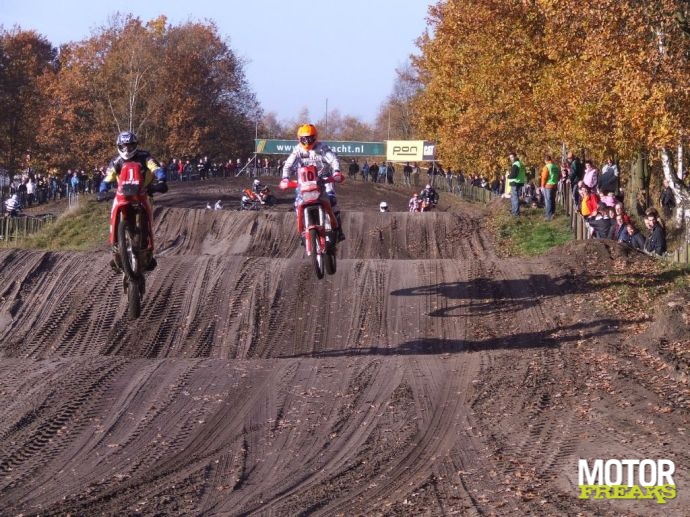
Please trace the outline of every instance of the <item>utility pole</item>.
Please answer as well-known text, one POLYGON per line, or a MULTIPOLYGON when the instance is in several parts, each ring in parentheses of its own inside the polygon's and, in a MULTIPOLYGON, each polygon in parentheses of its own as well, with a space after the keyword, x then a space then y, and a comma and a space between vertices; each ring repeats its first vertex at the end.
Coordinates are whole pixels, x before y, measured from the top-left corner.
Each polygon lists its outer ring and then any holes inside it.
POLYGON ((324 138, 327 138, 328 132, 328 98, 326 98, 325 107, 325 121, 324 138))
POLYGON ((391 111, 389 106, 388 113, 388 123, 387 140, 390 140, 390 136, 391 120, 391 111))

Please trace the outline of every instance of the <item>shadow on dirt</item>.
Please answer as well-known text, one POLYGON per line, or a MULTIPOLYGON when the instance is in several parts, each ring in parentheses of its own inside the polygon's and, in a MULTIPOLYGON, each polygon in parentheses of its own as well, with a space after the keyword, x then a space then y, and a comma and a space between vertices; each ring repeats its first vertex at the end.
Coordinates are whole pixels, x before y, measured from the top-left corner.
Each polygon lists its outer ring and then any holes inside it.
MULTIPOLYGON (((479 278, 469 281, 443 283, 391 291, 391 296, 436 296, 451 300, 468 300, 469 303, 443 307, 428 313, 432 317, 458 317, 470 314, 481 315, 497 314, 530 308, 537 305, 545 299, 567 295, 595 293, 610 288, 620 286, 630 286, 631 280, 630 275, 611 274, 585 277, 586 276, 563 275, 555 278, 548 275, 536 274, 523 279, 496 280, 485 278, 479 278)), ((636 274, 634 279, 636 286, 640 288, 663 285, 674 282, 676 278, 686 273, 679 270, 670 270, 659 274, 640 275, 636 274)))
POLYGON ((551 329, 551 330, 513 334, 509 336, 492 337, 479 341, 436 338, 419 338, 403 342, 397 346, 391 347, 361 347, 321 351, 308 354, 302 354, 280 357, 285 358, 295 358, 308 357, 317 358, 363 356, 373 355, 388 356, 415 355, 434 355, 504 349, 520 349, 555 348, 574 341, 585 341, 620 332, 619 325, 639 323, 643 320, 632 320, 600 319, 551 329))

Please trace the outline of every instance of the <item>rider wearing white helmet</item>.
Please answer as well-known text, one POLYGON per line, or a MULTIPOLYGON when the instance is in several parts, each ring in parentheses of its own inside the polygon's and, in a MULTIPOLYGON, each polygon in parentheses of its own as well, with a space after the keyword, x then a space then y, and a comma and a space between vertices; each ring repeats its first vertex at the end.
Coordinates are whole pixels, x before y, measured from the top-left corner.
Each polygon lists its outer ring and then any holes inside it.
POLYGON ((379 205, 380 212, 387 212, 389 211, 389 207, 386 201, 382 201, 379 205))
MULTIPOLYGON (((157 160, 147 151, 138 149, 138 141, 136 135, 130 131, 124 131, 119 134, 116 140, 116 145, 119 156, 113 159, 107 167, 105 176, 99 188, 100 193, 107 191, 110 185, 116 181, 124 164, 128 162, 136 162, 144 173, 144 187, 153 190, 155 185, 155 191, 163 193, 168 191, 166 173, 157 160), (153 184, 155 178, 158 183, 153 184)), ((145 207, 148 215, 148 224, 147 228, 150 246, 143 261, 146 270, 151 271, 156 268, 157 263, 153 255, 152 211, 150 205, 145 207)), ((113 246, 113 258, 110 264, 113 270, 119 273, 122 269, 121 261, 117 246, 113 246)), ((112 232, 115 230, 111 227, 111 235, 110 242, 113 242, 112 232)))

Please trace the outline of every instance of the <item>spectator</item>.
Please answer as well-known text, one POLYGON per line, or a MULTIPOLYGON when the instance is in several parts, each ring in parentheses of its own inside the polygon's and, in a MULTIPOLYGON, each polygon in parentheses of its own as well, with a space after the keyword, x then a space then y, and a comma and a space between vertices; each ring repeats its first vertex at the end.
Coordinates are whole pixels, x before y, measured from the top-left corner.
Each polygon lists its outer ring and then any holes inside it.
POLYGON ((412 185, 411 180, 411 175, 413 170, 409 162, 406 162, 406 163, 403 168, 403 181, 405 186, 410 186, 412 185))
POLYGON ((618 241, 640 251, 644 250, 645 240, 641 233, 637 230, 632 222, 625 224, 625 231, 618 241))
POLYGON ((452 184, 453 176, 452 167, 447 167, 449 168, 445 171, 445 175, 447 187, 448 192, 452 192, 452 184))
POLYGON ((377 182, 380 183, 385 182, 385 180, 387 176, 387 166, 385 161, 384 160, 379 168, 378 173, 377 182))
POLYGON ((593 165, 592 160, 585 160, 585 170, 583 179, 583 183, 592 191, 596 191, 598 186, 598 171, 593 165))
POLYGON ((608 212, 608 207, 600 202, 596 209, 592 214, 588 222, 589 225, 592 230, 592 235, 594 238, 605 239, 612 239, 615 231, 615 220, 612 220, 608 212))
POLYGON ((553 162, 553 158, 549 155, 544 156, 545 164, 541 171, 541 190, 544 197, 544 216, 545 220, 551 220, 555 213, 555 206, 557 188, 560 174, 560 169, 553 162))
POLYGON ((601 176, 599 179, 599 189, 602 191, 609 191, 615 194, 618 192, 618 187, 619 173, 618 166, 613 161, 612 157, 607 157, 606 164, 602 167, 601 176))
POLYGON ((626 224, 624 220, 622 215, 615 215, 615 221, 613 233, 613 240, 618 242, 622 242, 622 239, 626 233, 626 224))
POLYGON ((418 186, 419 176, 421 172, 421 170, 418 164, 419 163, 415 163, 412 170, 412 174, 413 186, 417 187, 418 186))
POLYGON ((631 222, 631 220, 630 216, 626 213, 622 202, 621 201, 617 201, 614 207, 615 213, 616 216, 620 215, 623 219, 623 223, 627 224, 631 222))
POLYGON ((583 217, 588 218, 596 214, 600 200, 596 194, 590 190, 587 186, 583 184, 580 188, 581 203, 580 206, 580 212, 583 217))
POLYGON ((584 172, 583 167, 579 158, 570 150, 567 155, 568 160, 570 169, 569 177, 568 178, 572 186, 574 187, 582 180, 584 176, 584 172))
POLYGON ((510 186, 511 204, 511 214, 516 217, 520 215, 519 202, 523 187, 526 182, 526 170, 524 164, 519 159, 515 152, 508 153, 511 164, 511 169, 508 175, 508 182, 510 186))
POLYGON ((353 159, 348 168, 348 175, 352 180, 356 179, 356 177, 360 169, 359 164, 358 164, 356 159, 353 159))
POLYGON ((665 218, 668 219, 672 216, 673 209, 676 205, 674 192, 670 186, 668 180, 664 178, 660 199, 660 203, 665 218))
POLYGON ((386 170, 386 180, 388 184, 392 185, 394 184, 394 180, 395 168, 392 162, 388 162, 386 170))
POLYGON ((79 176, 77 171, 74 171, 70 179, 70 185, 71 191, 73 194, 77 194, 79 192, 80 184, 79 176))
POLYGON ((617 200, 611 191, 603 190, 602 191, 601 201, 609 207, 615 207, 617 200))
POLYGON ((371 177, 371 181, 375 183, 378 182, 379 168, 379 167, 376 162, 374 162, 369 169, 369 174, 371 177))
POLYGON ((363 177, 363 181, 366 182, 369 180, 370 171, 370 167, 366 159, 365 159, 361 169, 362 177, 363 177))
POLYGON ((665 231, 659 220, 659 215, 655 208, 648 208, 645 213, 645 225, 650 232, 644 244, 644 252, 660 256, 666 252, 666 238, 665 231))

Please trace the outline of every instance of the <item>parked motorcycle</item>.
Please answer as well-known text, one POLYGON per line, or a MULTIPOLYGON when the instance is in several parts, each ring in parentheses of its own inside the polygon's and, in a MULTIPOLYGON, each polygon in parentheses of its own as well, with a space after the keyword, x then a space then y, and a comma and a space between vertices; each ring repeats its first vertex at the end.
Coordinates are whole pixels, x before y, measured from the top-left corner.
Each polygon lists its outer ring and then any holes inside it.
POLYGON ((336 237, 332 230, 329 217, 323 207, 321 198, 324 192, 324 183, 333 182, 332 178, 320 179, 314 166, 298 168, 298 181, 289 181, 285 184, 281 184, 281 189, 294 188, 299 189, 299 195, 297 204, 298 222, 303 221, 303 231, 302 236, 307 255, 311 258, 315 273, 318 279, 323 279, 324 272, 333 275, 336 271, 336 237))

